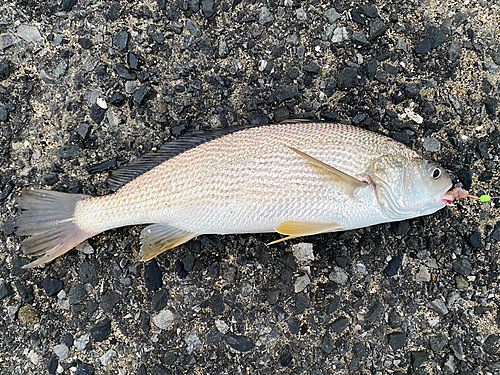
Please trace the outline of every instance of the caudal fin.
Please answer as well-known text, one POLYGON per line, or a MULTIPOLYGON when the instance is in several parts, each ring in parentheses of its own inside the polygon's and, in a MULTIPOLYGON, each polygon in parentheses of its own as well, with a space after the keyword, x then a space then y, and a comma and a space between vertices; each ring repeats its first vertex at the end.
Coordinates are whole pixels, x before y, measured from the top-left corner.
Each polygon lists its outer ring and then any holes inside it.
POLYGON ((31 236, 22 242, 22 247, 25 255, 36 256, 42 256, 22 268, 30 268, 47 263, 65 253, 88 238, 96 234, 87 232, 78 227, 74 220, 75 208, 78 202, 88 198, 88 196, 79 194, 70 194, 47 190, 34 189, 23 191, 18 202, 23 211, 17 220, 17 227, 16 234, 22 236, 31 236))

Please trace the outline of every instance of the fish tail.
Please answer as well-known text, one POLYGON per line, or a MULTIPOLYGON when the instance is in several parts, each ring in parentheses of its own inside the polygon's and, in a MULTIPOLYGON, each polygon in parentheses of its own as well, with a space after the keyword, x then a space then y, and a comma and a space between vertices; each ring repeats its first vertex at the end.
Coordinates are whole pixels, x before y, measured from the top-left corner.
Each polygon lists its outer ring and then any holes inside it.
POLYGON ((88 238, 98 233, 91 233, 80 228, 75 221, 75 210, 77 203, 90 197, 80 194, 70 194, 47 190, 34 189, 23 191, 18 202, 22 211, 16 223, 17 227, 16 234, 23 236, 30 236, 21 243, 25 255, 40 257, 22 268, 30 268, 45 264, 62 255, 88 238))

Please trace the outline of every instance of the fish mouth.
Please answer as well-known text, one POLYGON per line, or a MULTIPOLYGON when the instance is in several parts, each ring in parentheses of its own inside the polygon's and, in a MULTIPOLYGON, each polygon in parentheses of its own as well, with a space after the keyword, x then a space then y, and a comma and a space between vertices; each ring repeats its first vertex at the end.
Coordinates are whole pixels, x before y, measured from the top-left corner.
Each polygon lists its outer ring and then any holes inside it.
POLYGON ((455 197, 451 194, 449 194, 452 187, 452 183, 445 188, 434 196, 434 201, 435 203, 439 203, 444 202, 442 203, 448 204, 452 203, 455 197))

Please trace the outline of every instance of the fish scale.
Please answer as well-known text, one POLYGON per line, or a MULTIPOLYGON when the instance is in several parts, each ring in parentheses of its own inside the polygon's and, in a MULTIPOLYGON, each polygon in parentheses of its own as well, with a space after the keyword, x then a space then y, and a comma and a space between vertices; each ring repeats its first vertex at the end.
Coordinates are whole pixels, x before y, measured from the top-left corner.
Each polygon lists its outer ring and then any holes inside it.
POLYGON ((26 253, 44 255, 28 266, 46 263, 86 238, 112 228, 138 224, 153 224, 142 232, 142 258, 147 259, 201 234, 255 233, 277 231, 290 237, 357 228, 431 213, 443 207, 441 199, 451 185, 449 177, 441 167, 430 164, 409 148, 387 137, 349 125, 299 121, 250 128, 225 135, 178 154, 132 180, 110 195, 99 197, 77 196, 39 190, 28 191, 21 196, 21 205, 26 211, 20 218, 19 234, 32 235, 24 244, 26 253), (67 212, 47 212, 46 218, 37 218, 33 213, 49 204, 45 199, 57 200, 67 212), (436 182, 429 176, 436 167, 441 169, 443 177, 436 182))

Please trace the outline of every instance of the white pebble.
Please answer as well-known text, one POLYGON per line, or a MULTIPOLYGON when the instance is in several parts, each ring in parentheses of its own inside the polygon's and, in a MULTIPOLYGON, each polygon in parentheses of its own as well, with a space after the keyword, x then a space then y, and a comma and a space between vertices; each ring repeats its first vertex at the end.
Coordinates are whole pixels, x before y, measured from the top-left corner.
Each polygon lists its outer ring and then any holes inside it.
POLYGON ((314 260, 313 245, 312 243, 297 243, 299 244, 294 244, 292 247, 293 254, 297 261, 301 262, 305 262, 309 260, 314 260))
POLYGON ((161 329, 167 329, 173 324, 174 320, 174 315, 170 310, 166 309, 159 311, 161 312, 152 318, 154 325, 161 329))
POLYGON ((54 354, 58 357, 60 361, 63 361, 69 357, 70 351, 68 347, 64 344, 60 344, 55 346, 54 346, 53 350, 54 354))

